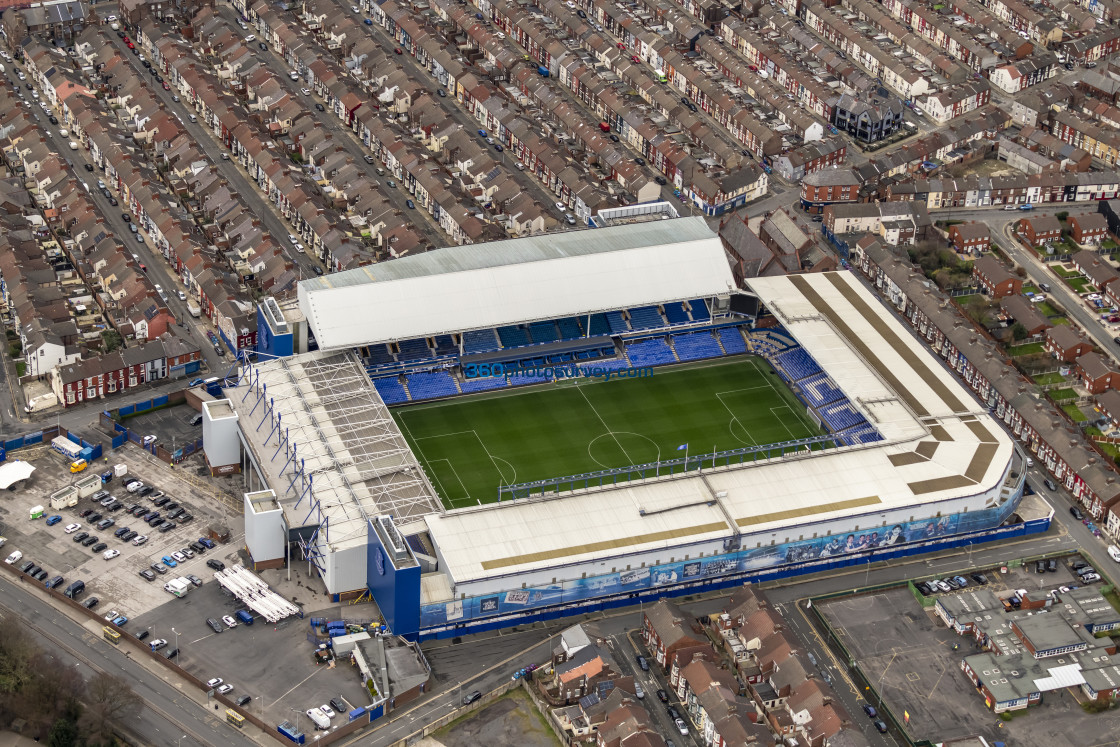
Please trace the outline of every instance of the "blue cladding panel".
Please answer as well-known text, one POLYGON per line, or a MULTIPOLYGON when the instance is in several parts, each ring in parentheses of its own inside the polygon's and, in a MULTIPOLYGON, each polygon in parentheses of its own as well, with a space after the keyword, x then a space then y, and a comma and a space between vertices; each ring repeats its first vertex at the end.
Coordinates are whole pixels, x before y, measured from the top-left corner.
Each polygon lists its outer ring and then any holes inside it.
POLYGON ((367 575, 369 591, 377 603, 387 624, 393 633, 408 637, 415 637, 419 630, 420 616, 420 567, 416 564, 399 570, 395 568, 371 522, 367 526, 368 535, 367 554, 367 575))

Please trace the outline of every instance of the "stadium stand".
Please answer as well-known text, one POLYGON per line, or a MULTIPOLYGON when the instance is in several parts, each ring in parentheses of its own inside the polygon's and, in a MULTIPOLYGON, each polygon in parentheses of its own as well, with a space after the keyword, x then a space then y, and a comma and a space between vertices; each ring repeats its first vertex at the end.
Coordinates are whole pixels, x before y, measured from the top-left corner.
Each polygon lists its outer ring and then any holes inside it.
POLYGON ((608 320, 606 314, 600 313, 591 316, 590 323, 590 336, 600 336, 609 335, 612 331, 608 320))
POLYGON ((673 302, 664 305, 664 316, 671 325, 688 324, 690 321, 688 314, 685 310, 682 303, 678 302, 673 302))
POLYGON ((402 340, 398 344, 399 349, 398 360, 402 361, 417 360, 432 357, 432 353, 425 339, 402 340))
POLYGON ((672 341, 677 356, 680 361, 697 360, 701 359, 719 357, 724 354, 719 344, 709 331, 688 334, 674 335, 672 341))
POLYGON ((507 376, 510 387, 532 384, 546 383, 553 380, 551 373, 538 373, 530 371, 523 372, 507 376))
POLYGON ((629 310, 631 327, 635 330, 652 329, 656 329, 666 326, 665 320, 661 316, 656 307, 650 306, 645 307, 640 307, 629 310))
POLYGON ((466 354, 489 352, 498 350, 501 346, 493 329, 484 329, 465 332, 463 335, 463 349, 466 354))
POLYGON ((504 375, 497 377, 491 377, 467 379, 460 382, 461 391, 465 394, 492 390, 506 387, 508 383, 504 375))
POLYGON ((631 331, 621 312, 617 311, 612 311, 605 314, 609 329, 610 334, 621 334, 631 331))
POLYGON ((528 336, 524 330, 518 327, 508 326, 498 328, 497 332, 503 348, 519 347, 531 344, 528 336))
POLYGON ((367 366, 376 366, 394 363, 395 360, 392 354, 384 344, 377 344, 368 346, 368 351, 367 366))
POLYGON ((386 404, 395 404, 405 402, 409 399, 407 392, 400 382, 398 376, 374 378, 373 380, 374 386, 379 394, 386 404))
POLYGON ((852 406, 848 400, 845 400, 831 404, 818 409, 819 413, 832 432, 836 433, 865 423, 867 421, 852 406))
POLYGON ((743 354, 747 352, 747 346, 739 327, 730 328, 725 327, 718 330, 719 339, 724 350, 728 355, 743 354))
POLYGON ((778 364, 787 375, 791 381, 798 381, 821 372, 820 367, 804 349, 797 347, 778 354, 775 359, 778 364))
POLYGON ((570 317, 557 320, 557 324, 561 339, 567 340, 576 339, 583 335, 579 320, 570 317))
POLYGON ((708 321, 711 317, 708 309, 704 300, 700 299, 696 299, 688 302, 691 312, 692 321, 708 321))
POLYGON ((782 348, 790 348, 795 347, 799 344, 781 327, 771 327, 763 331, 771 340, 782 348))
POLYGON ((798 382, 805 398, 811 406, 819 408, 844 398, 843 392, 839 390, 827 375, 822 372, 798 382))
POLYGON ((837 434, 846 444, 851 445, 859 443, 871 443, 883 440, 882 435, 877 432, 870 423, 863 423, 859 425, 845 430, 837 434))
POLYGON ((406 378, 408 389, 414 401, 442 397, 455 396, 461 392, 454 379, 449 373, 442 371, 435 372, 417 373, 409 374, 406 378))
POLYGON ((533 343, 539 344, 544 343, 553 342, 558 340, 558 333, 554 321, 546 321, 544 322, 535 322, 530 325, 529 332, 533 343))
POLYGON ((636 367, 662 365, 677 362, 676 356, 664 338, 655 338, 632 343, 627 345, 626 352, 628 358, 632 365, 636 367))
POLYGON ((459 352, 459 347, 454 341, 451 335, 439 335, 435 337, 435 352, 437 356, 450 355, 457 355, 459 352))

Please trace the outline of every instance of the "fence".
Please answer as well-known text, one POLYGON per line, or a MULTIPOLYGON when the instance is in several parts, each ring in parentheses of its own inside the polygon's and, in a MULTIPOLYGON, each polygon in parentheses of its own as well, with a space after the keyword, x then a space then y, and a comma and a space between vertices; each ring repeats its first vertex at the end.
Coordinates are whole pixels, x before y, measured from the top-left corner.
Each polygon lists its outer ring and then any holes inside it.
POLYGON ((158 443, 144 444, 144 435, 125 426, 120 421, 126 418, 154 411, 163 408, 180 404, 186 400, 185 392, 180 391, 123 407, 113 411, 101 411, 99 419, 102 427, 114 433, 111 442, 112 449, 120 448, 130 441, 167 464, 177 464, 202 449, 203 442, 201 437, 193 441, 180 445, 176 444, 173 451, 158 443))
POLYGON ((58 425, 29 433, 4 441, 0 445, 0 461, 6 460, 8 453, 15 450, 42 444, 49 444, 52 439, 59 436, 64 436, 79 444, 83 448, 88 448, 92 449, 91 461, 102 456, 103 448, 101 444, 88 441, 58 425))

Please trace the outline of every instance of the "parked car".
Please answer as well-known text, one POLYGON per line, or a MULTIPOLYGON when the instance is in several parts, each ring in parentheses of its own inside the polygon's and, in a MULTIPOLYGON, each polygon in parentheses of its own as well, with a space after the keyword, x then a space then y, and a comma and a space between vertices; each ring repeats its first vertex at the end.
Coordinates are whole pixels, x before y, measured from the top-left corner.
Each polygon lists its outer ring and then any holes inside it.
POLYGON ((1084 514, 1079 508, 1075 506, 1070 506, 1070 513, 1076 520, 1080 521, 1084 519, 1084 514))
POLYGON ((162 563, 157 561, 150 566, 152 570, 161 575, 165 575, 168 571, 168 567, 162 563))
POLYGON ((213 618, 206 618, 206 624, 216 633, 222 633, 224 629, 222 625, 218 621, 213 618))
POLYGON ((149 582, 154 581, 155 575, 152 570, 147 569, 143 569, 139 571, 139 575, 149 582))
POLYGON ((134 546, 138 546, 142 545, 147 542, 148 538, 146 535, 140 535, 131 540, 131 541, 134 546))

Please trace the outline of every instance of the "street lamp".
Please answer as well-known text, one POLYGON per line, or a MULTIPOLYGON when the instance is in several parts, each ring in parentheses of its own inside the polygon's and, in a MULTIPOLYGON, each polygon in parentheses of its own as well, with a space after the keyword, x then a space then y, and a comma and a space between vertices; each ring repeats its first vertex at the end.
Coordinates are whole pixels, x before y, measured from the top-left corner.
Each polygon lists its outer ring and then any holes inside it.
POLYGON ((297 734, 300 733, 299 726, 299 717, 301 712, 295 708, 290 708, 290 710, 296 714, 296 719, 295 726, 297 734))
POLYGON ((175 644, 176 656, 181 655, 178 653, 179 649, 178 639, 179 635, 176 629, 173 627, 171 629, 175 636, 175 644))
POLYGON ((181 743, 182 739, 186 738, 186 735, 181 735, 183 736, 180 736, 177 743, 178 747, 181 747, 181 743))

